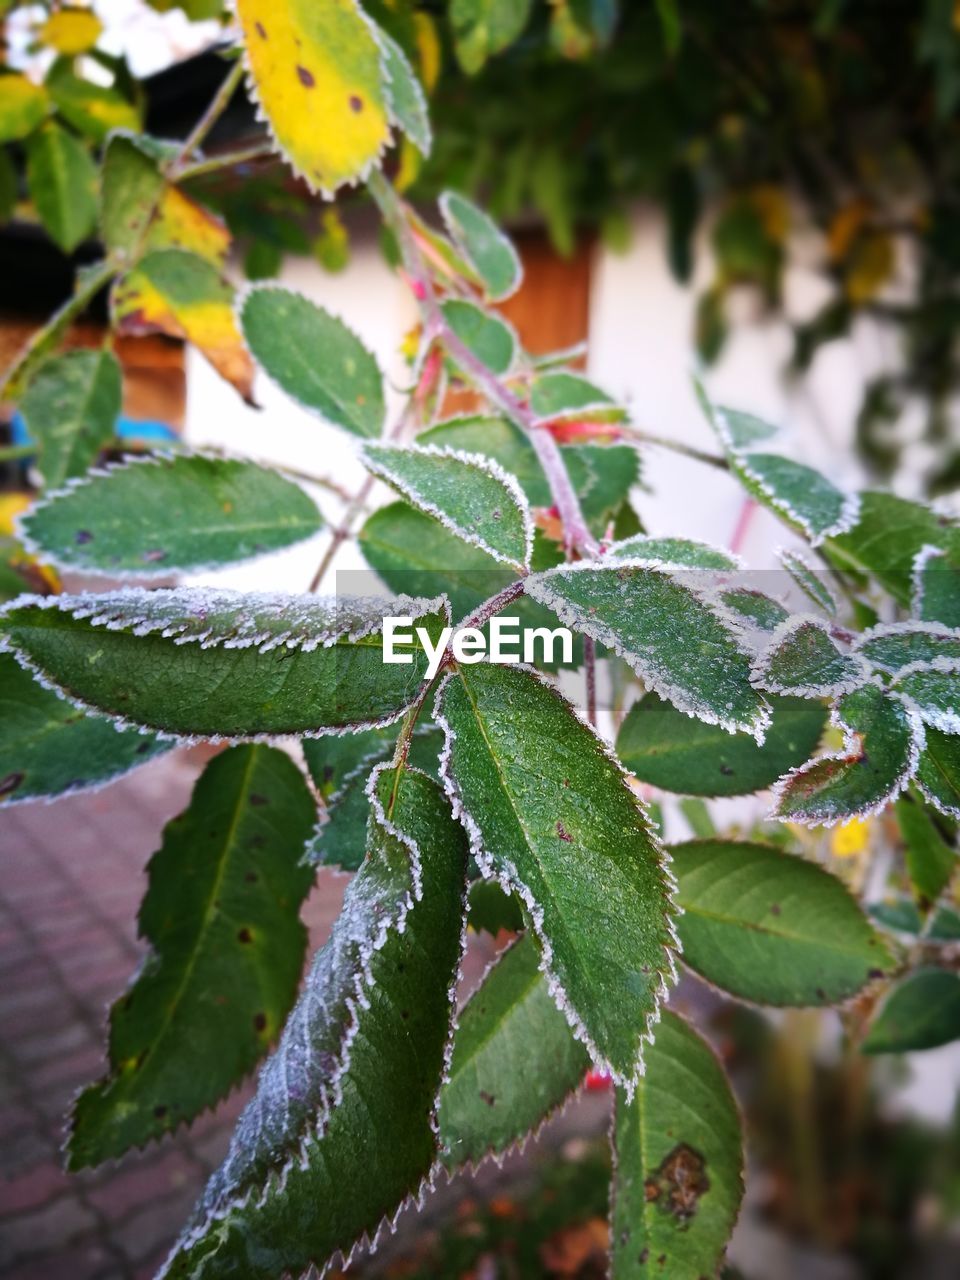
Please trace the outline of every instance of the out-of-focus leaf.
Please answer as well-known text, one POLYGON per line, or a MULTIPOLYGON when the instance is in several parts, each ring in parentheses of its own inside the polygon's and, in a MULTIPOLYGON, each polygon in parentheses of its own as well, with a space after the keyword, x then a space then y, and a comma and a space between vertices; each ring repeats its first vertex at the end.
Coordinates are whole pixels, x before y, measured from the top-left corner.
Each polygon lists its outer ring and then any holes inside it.
POLYGON ((894 986, 880 1007, 861 1046, 862 1053, 873 1054, 907 1052, 934 1048, 960 1038, 960 976, 933 967, 916 970, 894 986))
POLYGON ((453 32, 456 56, 464 70, 471 75, 481 70, 488 59, 511 45, 522 33, 529 19, 532 5, 530 0, 450 0, 449 19, 453 32))
POLYGON ((83 475, 95 461, 100 451, 113 437, 122 401, 122 380, 120 366, 112 354, 103 350, 78 350, 50 360, 40 370, 29 386, 20 408, 27 429, 39 448, 38 465, 48 488, 56 488, 69 479, 83 475))
POLYGON ((43 87, 36 85, 21 73, 0 74, 0 142, 16 141, 25 138, 44 120, 49 110, 49 98, 43 87))
POLYGON ((70 7, 57 10, 50 15, 40 29, 39 37, 42 42, 62 54, 72 56, 85 52, 96 44, 103 30, 103 25, 95 13, 88 9, 70 7))
POLYGON ((52 122, 47 124, 30 138, 27 147, 27 176, 28 188, 44 226, 58 246, 66 252, 72 252, 94 229, 97 213, 97 175, 94 163, 82 144, 67 130, 52 122))

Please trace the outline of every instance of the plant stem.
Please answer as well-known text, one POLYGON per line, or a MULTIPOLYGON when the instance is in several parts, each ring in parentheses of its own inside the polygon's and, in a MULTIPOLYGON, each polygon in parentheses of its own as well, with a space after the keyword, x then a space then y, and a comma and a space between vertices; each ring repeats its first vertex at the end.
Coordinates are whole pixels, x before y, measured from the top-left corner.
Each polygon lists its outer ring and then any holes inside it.
POLYGON ((343 543, 349 539, 353 531, 353 523, 364 510, 367 501, 376 479, 370 474, 347 506, 340 524, 334 531, 330 542, 308 588, 310 593, 316 593, 330 566, 343 543))
POLYGON ((37 446, 32 444, 18 445, 0 446, 0 463, 12 462, 33 456, 37 451, 37 446))
POLYGON ((275 154, 275 148, 268 138, 244 148, 217 154, 200 161, 179 165, 172 176, 181 181, 193 178, 255 161, 275 154))
POLYGON ((181 163, 197 152, 217 121, 226 109, 243 78, 245 69, 242 60, 238 57, 205 111, 184 142, 178 154, 167 170, 168 177, 172 175, 178 168, 181 163))
POLYGON ((379 171, 374 170, 368 180, 368 188, 397 239, 408 275, 415 286, 428 329, 440 338, 455 362, 484 396, 529 436, 544 472, 563 525, 564 537, 568 550, 576 550, 587 556, 597 555, 599 548, 586 523, 559 448, 551 433, 539 424, 531 412, 463 343, 448 326, 433 286, 433 282, 403 211, 403 205, 392 186, 379 171))
POLYGON ((81 314, 100 290, 110 282, 117 269, 111 258, 107 258, 87 271, 80 280, 74 293, 47 322, 43 327, 34 333, 6 371, 0 389, 0 401, 15 398, 20 389, 20 384, 38 363, 60 339, 75 318, 81 314))
POLYGON ((632 427, 620 427, 623 434, 640 443, 663 448, 722 470, 729 471, 729 463, 725 458, 686 444, 632 427))

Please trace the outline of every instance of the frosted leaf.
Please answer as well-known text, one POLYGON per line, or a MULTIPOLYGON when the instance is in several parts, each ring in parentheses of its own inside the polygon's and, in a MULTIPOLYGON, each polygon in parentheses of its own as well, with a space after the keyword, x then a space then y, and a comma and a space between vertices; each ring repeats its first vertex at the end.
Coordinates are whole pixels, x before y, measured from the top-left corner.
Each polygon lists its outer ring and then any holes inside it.
POLYGON ((875 668, 893 674, 912 664, 932 662, 935 658, 960 659, 960 629, 951 629, 937 623, 904 621, 891 624, 880 624, 871 628, 858 637, 855 647, 875 668))
POLYGON ((799 588, 814 605, 829 616, 836 615, 838 604, 830 585, 830 576, 827 570, 817 570, 800 553, 789 550, 779 550, 778 555, 784 568, 799 588))
POLYGON ((940 548, 928 545, 923 547, 914 560, 913 573, 912 613, 922 621, 939 622, 951 627, 960 627, 960 559, 949 555, 940 548))
POLYGON ((917 662, 901 670, 895 680, 892 687, 910 699, 916 706, 924 722, 948 734, 960 734, 960 659, 940 656, 929 662, 917 662))
POLYGON ((786 821, 828 826, 877 813, 899 794, 915 772, 925 741, 923 725, 916 710, 905 700, 886 692, 877 684, 867 684, 845 695, 833 708, 832 723, 844 733, 843 751, 822 756, 789 772, 776 784, 774 816, 786 821))
POLYGON ((732 553, 699 541, 677 537, 661 537, 640 534, 612 544, 604 552, 605 558, 646 560, 662 564, 664 568, 677 569, 700 569, 732 572, 744 568, 741 558, 732 553))
POLYGON ((768 707, 750 683, 750 664, 742 643, 714 603, 661 565, 644 560, 626 560, 611 564, 584 561, 528 577, 526 593, 556 612, 563 622, 615 650, 655 692, 687 714, 734 732, 749 731, 761 741, 769 716, 768 707))
POLYGON ((860 655, 841 652, 831 636, 829 626, 818 617, 798 615, 785 621, 772 635, 767 645, 753 665, 751 678, 758 687, 770 692, 809 698, 836 697, 849 692, 868 678, 870 668, 860 655))

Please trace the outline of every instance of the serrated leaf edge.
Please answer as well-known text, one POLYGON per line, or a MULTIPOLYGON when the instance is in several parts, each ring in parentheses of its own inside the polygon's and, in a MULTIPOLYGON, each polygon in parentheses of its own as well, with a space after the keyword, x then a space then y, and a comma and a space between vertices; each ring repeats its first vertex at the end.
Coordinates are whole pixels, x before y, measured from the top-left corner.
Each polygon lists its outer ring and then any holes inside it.
POLYGON ((832 637, 830 624, 817 614, 795 614, 778 625, 753 663, 751 669, 751 680, 758 689, 773 693, 814 699, 823 697, 838 698, 858 688, 869 680, 871 670, 868 662, 859 653, 845 653, 839 649, 832 637), (796 633, 806 627, 813 627, 825 636, 839 657, 850 661, 856 669, 846 680, 824 681, 817 684, 785 684, 770 677, 769 668, 781 649, 796 633))
POLYGON ((796 585, 811 602, 831 616, 837 613, 839 607, 838 600, 827 582, 817 578, 816 570, 807 557, 798 551, 781 547, 776 549, 775 554, 785 570, 796 585))
MULTIPOLYGON (((461 192, 446 190, 439 196, 438 203, 445 227, 455 246, 476 274, 479 280, 483 280, 482 274, 469 250, 466 240, 460 233, 459 222, 451 212, 449 207, 451 199, 463 199, 472 204, 461 192)), ((522 285, 524 278, 524 267, 515 246, 510 238, 503 233, 486 211, 476 206, 491 222, 497 232, 502 243, 512 257, 514 265, 514 282, 506 291, 493 294, 487 292, 484 284, 485 295, 492 302, 501 302, 515 294, 522 285)))
POLYGON ((899 670, 891 688, 892 693, 900 693, 915 706, 924 722, 948 735, 960 735, 960 704, 943 712, 936 708, 927 709, 919 703, 916 697, 896 688, 905 679, 914 675, 931 674, 960 676, 960 658, 940 655, 928 661, 921 660, 908 664, 899 670))

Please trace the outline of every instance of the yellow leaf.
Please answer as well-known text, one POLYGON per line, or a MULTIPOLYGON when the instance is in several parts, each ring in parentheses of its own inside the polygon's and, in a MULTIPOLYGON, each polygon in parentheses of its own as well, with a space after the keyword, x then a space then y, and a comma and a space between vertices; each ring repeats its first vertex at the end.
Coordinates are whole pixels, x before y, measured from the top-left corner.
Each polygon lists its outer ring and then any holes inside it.
POLYGON ((868 819, 854 818, 832 830, 831 837, 831 853, 838 858, 847 858, 857 856, 865 852, 869 843, 871 823, 868 819))
POLYGON ((198 348, 220 374, 235 387, 247 401, 252 401, 253 363, 244 345, 233 311, 234 291, 210 262, 180 249, 168 248, 152 252, 115 284, 111 302, 113 319, 119 333, 134 336, 152 333, 160 333, 190 342, 198 348))
POLYGON ((828 251, 832 260, 839 261, 845 258, 855 237, 863 225, 869 211, 867 205, 863 200, 857 199, 842 207, 833 218, 828 231, 828 251))
POLYGON ((34 84, 21 74, 2 74, 0 78, 0 142, 22 140, 37 127, 49 112, 49 96, 44 88, 34 84))
POLYGON ((878 232, 872 232, 858 237, 849 256, 845 280, 846 293, 850 301, 855 304, 865 303, 875 296, 892 275, 896 263, 892 239, 888 235, 878 232))
POLYGON ((771 241, 777 244, 782 244, 788 234, 790 223, 790 205, 786 193, 780 188, 767 184, 754 187, 748 198, 760 219, 766 234, 771 241))
POLYGON ((431 15, 418 11, 413 16, 415 27, 420 78, 424 88, 428 94, 432 92, 438 80, 441 68, 442 54, 441 44, 436 24, 431 15))
POLYGON ((393 182, 399 192, 406 192, 416 180, 422 167, 422 156, 418 148, 407 138, 403 138, 399 150, 399 165, 393 182))
POLYGON ((381 65, 381 52, 369 22, 353 0, 237 0, 237 10, 243 29, 248 65, 257 97, 277 143, 294 169, 316 190, 330 196, 341 184, 362 178, 379 157, 391 136, 381 65))
POLYGON ((171 247, 187 250, 213 262, 223 264, 231 247, 231 235, 221 219, 175 187, 168 186, 161 197, 156 215, 147 233, 145 244, 147 250, 171 247))
POLYGON ((70 56, 82 53, 94 46, 103 30, 102 24, 99 19, 90 9, 68 8, 51 14, 40 30, 39 37, 42 42, 62 54, 70 56))

